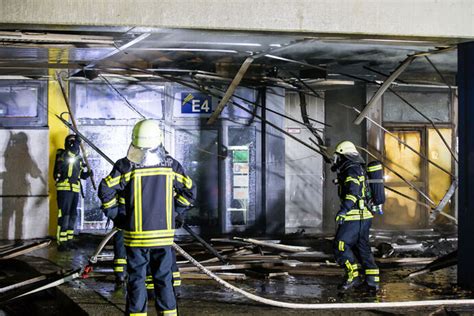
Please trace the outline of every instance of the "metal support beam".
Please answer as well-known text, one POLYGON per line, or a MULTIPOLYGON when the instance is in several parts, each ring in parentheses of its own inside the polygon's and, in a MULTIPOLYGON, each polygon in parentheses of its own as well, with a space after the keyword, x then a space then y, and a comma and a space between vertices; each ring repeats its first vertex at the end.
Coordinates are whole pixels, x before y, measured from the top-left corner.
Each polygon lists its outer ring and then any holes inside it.
POLYGON ((232 96, 235 91, 246 73, 248 69, 254 60, 267 56, 270 52, 274 54, 279 53, 287 49, 303 42, 314 41, 313 39, 307 40, 294 42, 288 45, 267 51, 263 52, 257 54, 246 58, 242 65, 229 86, 225 94, 214 112, 208 120, 207 123, 209 125, 213 124, 217 119, 227 103, 232 96))
POLYGON ((389 89, 392 84, 411 63, 418 57, 425 57, 433 54, 437 54, 449 51, 454 49, 454 46, 448 46, 450 47, 441 48, 431 51, 421 52, 408 56, 394 71, 384 82, 377 91, 359 115, 354 122, 357 125, 359 125, 367 115, 376 103, 377 104, 380 99, 387 89, 389 89))
POLYGON ((384 82, 374 95, 369 102, 361 112, 354 122, 355 124, 359 125, 367 115, 376 103, 377 104, 380 99, 385 92, 398 77, 413 61, 415 58, 415 56, 408 56, 397 68, 384 82))
POLYGON ((214 123, 217 119, 227 103, 237 88, 254 59, 253 57, 248 57, 243 63, 240 68, 236 75, 229 86, 225 94, 219 103, 216 109, 209 119, 208 118, 207 124, 210 125, 214 123))
POLYGON ((469 42, 458 45, 458 85, 459 101, 458 106, 459 110, 458 121, 459 153, 459 173, 458 206, 458 217, 459 221, 458 232, 458 283, 462 286, 471 290, 474 290, 474 271, 472 268, 472 262, 474 262, 474 231, 472 225, 474 222, 474 201, 473 197, 474 183, 474 165, 472 161, 474 154, 474 129, 472 126, 472 119, 474 116, 474 42, 469 42))

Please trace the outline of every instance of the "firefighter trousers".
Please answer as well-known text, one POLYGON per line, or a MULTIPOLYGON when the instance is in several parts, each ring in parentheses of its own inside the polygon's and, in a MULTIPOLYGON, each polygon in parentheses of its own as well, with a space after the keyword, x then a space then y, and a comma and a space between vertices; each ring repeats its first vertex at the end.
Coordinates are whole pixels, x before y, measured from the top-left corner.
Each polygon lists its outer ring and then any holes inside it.
MULTIPOLYGON (((176 257, 176 253, 174 249, 172 247, 172 261, 173 259, 171 270, 172 273, 173 289, 176 297, 179 297, 181 293, 180 289, 181 283, 181 277, 178 266, 177 267, 176 257)), ((146 285, 147 290, 149 290, 150 297, 148 298, 153 298, 154 292, 153 293, 154 287, 154 285, 151 270, 149 266, 148 266, 147 270, 146 285)))
POLYGON ((126 275, 127 255, 124 243, 123 230, 118 230, 114 237, 114 273, 116 277, 116 280, 124 280, 126 275))
POLYGON ((346 221, 338 226, 335 238, 334 247, 334 253, 336 262, 341 266, 346 269, 348 281, 350 281, 354 278, 359 276, 359 263, 364 270, 362 272, 365 274, 367 283, 372 286, 376 286, 379 281, 379 271, 374 259, 369 242, 369 232, 371 225, 372 219, 364 219, 362 220, 346 221))
POLYGON ((79 199, 79 193, 77 192, 62 190, 58 190, 57 193, 58 215, 57 240, 58 244, 63 244, 68 242, 72 240, 74 236, 74 230, 77 217, 77 207, 79 199))
POLYGON ((166 247, 150 248, 126 247, 127 255, 127 270, 129 274, 126 309, 128 315, 143 315, 147 309, 147 292, 145 284, 147 267, 149 264, 154 283, 155 305, 158 315, 168 315, 172 316, 177 315, 176 300, 173 289, 171 268, 172 264, 172 251, 171 246, 164 246, 166 247))

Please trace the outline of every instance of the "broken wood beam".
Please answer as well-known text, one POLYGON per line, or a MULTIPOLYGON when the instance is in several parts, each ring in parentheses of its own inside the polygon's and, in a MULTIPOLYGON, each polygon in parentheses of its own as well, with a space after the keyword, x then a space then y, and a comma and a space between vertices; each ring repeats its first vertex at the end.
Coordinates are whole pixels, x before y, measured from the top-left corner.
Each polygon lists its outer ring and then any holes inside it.
POLYGON ((239 240, 241 240, 255 245, 276 249, 288 252, 302 252, 307 251, 311 249, 310 247, 298 246, 286 245, 268 242, 263 241, 250 238, 244 238, 234 237, 234 239, 239 240))
POLYGON ((30 244, 24 245, 11 249, 9 249, 0 253, 0 260, 4 260, 13 258, 42 248, 48 247, 51 242, 51 240, 44 240, 42 241, 34 242, 30 244))
MULTIPOLYGON (((248 279, 246 275, 242 273, 216 273, 216 275, 225 280, 231 280, 233 281, 244 280, 248 279)), ((181 275, 181 279, 198 280, 210 280, 211 278, 205 274, 201 273, 182 273, 181 275)))
MULTIPOLYGON (((206 269, 207 269, 211 271, 219 271, 242 270, 263 267, 272 267, 276 264, 272 263, 257 262, 254 262, 250 263, 229 264, 223 265, 205 265, 206 269)), ((195 272, 200 270, 196 267, 192 266, 180 266, 179 268, 180 272, 195 272)))

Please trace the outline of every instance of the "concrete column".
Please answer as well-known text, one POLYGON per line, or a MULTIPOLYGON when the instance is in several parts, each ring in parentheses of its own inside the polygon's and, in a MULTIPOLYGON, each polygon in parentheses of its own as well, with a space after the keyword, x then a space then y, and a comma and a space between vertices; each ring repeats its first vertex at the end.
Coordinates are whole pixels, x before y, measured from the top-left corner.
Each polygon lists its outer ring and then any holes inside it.
MULTIPOLYGON (((264 183, 265 189, 265 193, 262 197, 265 201, 265 212, 266 233, 273 235, 285 234, 285 141, 284 134, 271 126, 267 125, 264 130, 265 143, 263 150, 265 150, 265 158, 263 162, 266 170, 264 183)), ((276 88, 272 90, 277 94, 266 93, 266 108, 271 109, 280 113, 284 113, 285 109, 285 98, 280 96, 284 94, 284 90, 276 88)), ((281 128, 284 128, 284 118, 268 111, 262 117, 281 128)))
MULTIPOLYGON (((325 133, 326 141, 330 151, 333 151, 338 143, 345 140, 351 141, 356 145, 365 146, 366 140, 366 129, 365 124, 355 125, 353 122, 357 115, 355 112, 350 109, 344 108, 341 104, 352 106, 362 110, 366 103, 366 85, 356 85, 349 88, 345 88, 327 91, 325 95, 325 123, 330 124, 332 127, 326 129, 325 133)), ((324 170, 324 195, 323 230, 328 233, 334 232, 335 226, 334 218, 339 209, 340 201, 337 192, 337 186, 331 181, 336 178, 336 174, 330 170, 330 165, 325 163, 324 170)))
POLYGON ((472 123, 472 119, 474 116, 474 42, 471 42, 458 45, 458 69, 459 117, 458 126, 459 148, 459 179, 458 202, 458 232, 459 236, 458 245, 458 283, 462 286, 471 290, 474 289, 474 271, 473 267, 474 257, 474 232, 473 228, 474 220, 474 200, 472 196, 474 188, 474 129, 472 123))

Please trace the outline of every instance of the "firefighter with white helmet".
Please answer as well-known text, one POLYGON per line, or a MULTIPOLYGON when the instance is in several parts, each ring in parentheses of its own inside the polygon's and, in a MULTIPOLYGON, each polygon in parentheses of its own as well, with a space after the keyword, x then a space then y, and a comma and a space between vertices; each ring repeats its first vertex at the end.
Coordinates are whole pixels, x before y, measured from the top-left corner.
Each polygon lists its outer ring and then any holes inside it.
POLYGON ((340 207, 336 216, 337 228, 334 245, 335 258, 338 264, 345 268, 346 272, 346 279, 339 289, 345 291, 351 290, 364 284, 363 275, 365 275, 365 282, 369 289, 377 291, 379 288, 379 270, 374 259, 369 242, 369 232, 373 216, 367 206, 367 195, 368 191, 366 179, 365 166, 365 162, 352 142, 348 141, 343 141, 336 146, 333 158, 333 163, 331 170, 337 173, 338 194, 341 200, 340 207), (359 271, 359 265, 363 267, 359 271))

